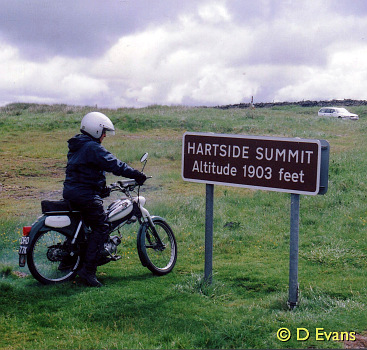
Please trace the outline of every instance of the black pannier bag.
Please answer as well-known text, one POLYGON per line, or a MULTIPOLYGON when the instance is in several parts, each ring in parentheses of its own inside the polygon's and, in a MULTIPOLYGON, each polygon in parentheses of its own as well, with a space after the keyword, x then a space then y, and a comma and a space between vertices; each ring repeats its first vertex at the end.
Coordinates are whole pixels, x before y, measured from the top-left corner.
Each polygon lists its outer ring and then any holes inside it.
POLYGON ((42 200, 41 203, 42 213, 44 214, 48 214, 64 212, 72 212, 72 210, 69 202, 64 200, 54 201, 46 200, 42 200))

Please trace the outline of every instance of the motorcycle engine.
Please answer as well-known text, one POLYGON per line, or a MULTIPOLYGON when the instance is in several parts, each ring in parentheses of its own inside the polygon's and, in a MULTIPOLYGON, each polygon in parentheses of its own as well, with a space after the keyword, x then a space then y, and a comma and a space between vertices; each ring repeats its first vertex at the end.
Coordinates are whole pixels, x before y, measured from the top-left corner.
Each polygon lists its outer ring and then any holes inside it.
POLYGON ((114 236, 110 236, 108 242, 104 244, 104 250, 102 251, 102 255, 107 256, 116 254, 117 250, 117 246, 121 243, 121 239, 117 236, 116 235, 114 236))

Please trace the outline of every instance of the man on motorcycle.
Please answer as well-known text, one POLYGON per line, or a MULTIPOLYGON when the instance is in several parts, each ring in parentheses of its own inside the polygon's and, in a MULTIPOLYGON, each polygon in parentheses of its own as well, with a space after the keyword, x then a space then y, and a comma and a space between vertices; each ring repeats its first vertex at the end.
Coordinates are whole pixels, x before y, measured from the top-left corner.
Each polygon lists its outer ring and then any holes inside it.
POLYGON ((66 177, 64 183, 63 196, 65 200, 69 201, 73 209, 80 211, 85 222, 92 230, 87 246, 84 261, 83 267, 78 271, 78 275, 90 286, 99 287, 103 285, 96 278, 97 265, 100 253, 108 237, 109 231, 109 227, 103 205, 103 198, 108 196, 110 192, 106 184, 105 172, 110 172, 117 176, 123 176, 129 178, 135 179, 139 185, 143 184, 146 179, 145 174, 132 168, 117 158, 103 147, 101 144, 106 134, 114 134, 115 129, 113 124, 107 116, 99 112, 92 112, 85 115, 82 120, 80 129, 81 133, 68 140, 69 151, 67 157, 66 177))

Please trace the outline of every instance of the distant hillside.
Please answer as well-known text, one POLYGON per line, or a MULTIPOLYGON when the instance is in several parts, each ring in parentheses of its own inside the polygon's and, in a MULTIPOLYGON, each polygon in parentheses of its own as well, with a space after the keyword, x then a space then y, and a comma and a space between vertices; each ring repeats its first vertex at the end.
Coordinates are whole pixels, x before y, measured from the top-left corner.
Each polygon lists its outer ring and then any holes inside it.
MULTIPOLYGON (((106 108, 99 108, 97 106, 81 106, 62 104, 46 104, 17 102, 15 103, 11 103, 4 106, 0 106, 0 112, 11 114, 20 115, 24 112, 39 113, 43 113, 62 112, 66 114, 72 114, 77 112, 84 113, 98 109, 107 111, 112 109, 106 108)), ((325 101, 315 101, 307 100, 295 102, 262 102, 252 104, 256 108, 266 108, 286 106, 317 107, 334 106, 341 106, 345 107, 350 106, 367 106, 367 100, 337 99, 333 100, 325 101)), ((212 107, 198 106, 204 108, 208 108, 229 109, 234 108, 243 109, 251 107, 251 103, 238 103, 240 104, 221 105, 212 107)), ((144 108, 150 108, 169 107, 162 105, 151 105, 144 108)), ((181 107, 187 107, 186 105, 181 107)), ((125 107, 121 107, 122 110, 125 107)))
MULTIPOLYGON (((316 101, 307 100, 296 102, 283 102, 255 103, 252 105, 256 108, 266 108, 278 106, 285 106, 292 105, 304 107, 314 107, 319 106, 317 107, 332 106, 358 106, 367 105, 367 100, 360 100, 344 99, 342 100, 316 101)), ((242 103, 238 104, 217 106, 215 108, 223 109, 238 108, 247 108, 251 107, 251 103, 242 103)))

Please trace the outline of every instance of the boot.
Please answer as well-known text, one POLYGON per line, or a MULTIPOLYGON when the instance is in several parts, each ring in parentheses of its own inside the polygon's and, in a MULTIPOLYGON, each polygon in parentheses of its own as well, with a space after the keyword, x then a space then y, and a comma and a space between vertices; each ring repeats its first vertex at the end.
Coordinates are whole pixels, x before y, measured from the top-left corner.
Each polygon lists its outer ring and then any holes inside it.
POLYGON ((99 236, 94 236, 93 239, 90 239, 87 245, 84 261, 83 267, 78 271, 78 275, 85 281, 88 286, 96 287, 100 287, 103 285, 96 279, 96 274, 98 262, 99 253, 103 244, 103 242, 99 236))
POLYGON ((100 287, 104 286, 99 282, 96 277, 96 271, 92 271, 88 270, 87 269, 84 265, 78 272, 79 277, 89 286, 94 287, 100 287))

